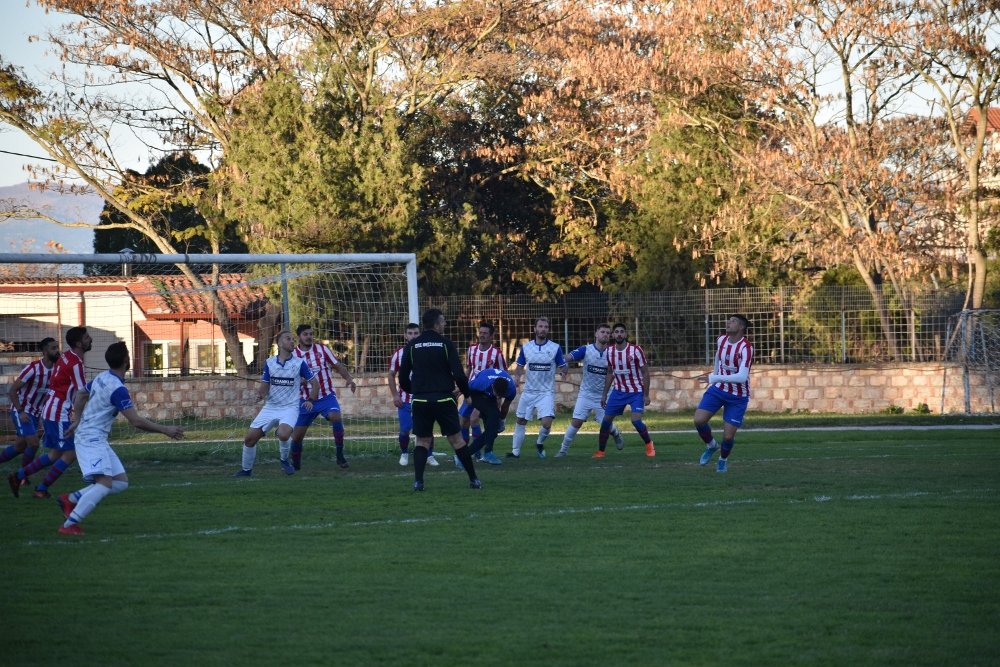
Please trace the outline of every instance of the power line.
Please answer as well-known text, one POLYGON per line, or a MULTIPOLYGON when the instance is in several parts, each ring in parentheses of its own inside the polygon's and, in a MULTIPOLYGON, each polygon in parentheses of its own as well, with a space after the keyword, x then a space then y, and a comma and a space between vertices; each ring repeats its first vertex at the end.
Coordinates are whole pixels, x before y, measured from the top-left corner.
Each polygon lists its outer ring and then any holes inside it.
POLYGON ((33 159, 58 162, 58 160, 52 158, 33 155, 26 154, 0 149, 0 153, 6 154, 33 159))

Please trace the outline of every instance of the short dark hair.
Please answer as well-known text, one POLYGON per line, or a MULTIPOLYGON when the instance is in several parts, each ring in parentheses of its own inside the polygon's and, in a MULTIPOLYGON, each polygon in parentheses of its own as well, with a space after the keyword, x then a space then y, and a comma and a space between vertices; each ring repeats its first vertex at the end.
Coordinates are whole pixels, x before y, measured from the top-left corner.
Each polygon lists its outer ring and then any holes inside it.
POLYGON ((73 327, 68 330, 66 334, 66 344, 72 349, 82 340, 83 336, 87 334, 87 328, 82 326, 73 327))
POLYGON ((46 337, 39 342, 38 347, 39 351, 43 351, 49 344, 57 341, 51 337, 46 337))
POLYGON ((122 342, 117 342, 110 345, 105 352, 105 359, 110 369, 118 369, 124 366, 129 357, 128 349, 126 343, 122 342))
POLYGON ((414 322, 410 322, 406 324, 405 330, 418 329, 420 328, 420 325, 414 322))
POLYGON ((621 328, 626 331, 627 331, 627 327, 624 323, 618 322, 616 322, 612 327, 612 331, 617 328, 621 328))
POLYGON ((745 331, 748 331, 750 327, 750 322, 746 316, 742 314, 732 314, 726 319, 733 318, 739 319, 743 323, 745 331))
POLYGON ((310 330, 313 328, 311 324, 299 324, 296 329, 296 336, 300 336, 303 331, 310 330))
POLYGON ((507 379, 501 376, 494 379, 491 385, 495 395, 500 396, 506 394, 508 390, 509 385, 507 379))
POLYGON ((421 321, 424 329, 431 329, 436 325, 438 320, 443 314, 442 310, 435 308, 430 308, 423 313, 421 321))
POLYGON ((491 335, 495 333, 495 328, 492 322, 486 321, 484 320, 479 323, 479 328, 488 328, 491 335))

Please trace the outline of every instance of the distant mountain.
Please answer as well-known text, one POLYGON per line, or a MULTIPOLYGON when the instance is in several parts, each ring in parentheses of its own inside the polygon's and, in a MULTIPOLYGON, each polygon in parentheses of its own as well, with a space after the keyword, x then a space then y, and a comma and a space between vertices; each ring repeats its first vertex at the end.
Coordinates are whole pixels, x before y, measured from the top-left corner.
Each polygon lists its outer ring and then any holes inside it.
MULTIPOLYGON (((94 233, 93 229, 65 227, 44 220, 12 218, 0 221, 0 253, 44 253, 52 251, 49 242, 61 244, 61 251, 69 253, 93 253, 94 243, 94 233)), ((95 194, 70 195, 47 190, 32 189, 27 182, 10 186, 0 187, 0 201, 11 200, 43 212, 55 219, 70 222, 84 222, 97 226, 105 201, 95 194)))

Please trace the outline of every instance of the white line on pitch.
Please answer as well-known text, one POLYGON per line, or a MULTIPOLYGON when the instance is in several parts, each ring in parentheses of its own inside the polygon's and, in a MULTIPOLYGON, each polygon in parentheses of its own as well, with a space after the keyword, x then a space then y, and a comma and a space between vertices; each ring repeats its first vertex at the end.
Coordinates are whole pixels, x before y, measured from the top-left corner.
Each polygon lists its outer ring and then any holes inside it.
MULTIPOLYGON (((93 539, 40 541, 31 539, 23 546, 46 546, 54 544, 80 544, 91 543, 109 544, 135 540, 152 540, 212 537, 234 533, 258 534, 297 531, 316 531, 347 527, 360 528, 382 526, 437 523, 468 520, 536 518, 557 517, 570 515, 669 510, 702 509, 760 504, 778 504, 771 499, 745 498, 726 501, 706 501, 683 503, 659 503, 597 506, 574 508, 558 508, 540 511, 531 511, 476 513, 452 516, 394 518, 364 521, 337 521, 309 524, 291 524, 259 528, 251 526, 224 526, 177 533, 144 533, 128 536, 93 539)), ((854 502, 893 500, 953 496, 995 496, 996 489, 979 489, 953 490, 947 493, 916 491, 868 495, 852 494, 841 496, 814 496, 811 501, 817 503, 827 503, 841 501, 854 502)), ((783 504, 799 504, 809 500, 789 499, 783 504)))

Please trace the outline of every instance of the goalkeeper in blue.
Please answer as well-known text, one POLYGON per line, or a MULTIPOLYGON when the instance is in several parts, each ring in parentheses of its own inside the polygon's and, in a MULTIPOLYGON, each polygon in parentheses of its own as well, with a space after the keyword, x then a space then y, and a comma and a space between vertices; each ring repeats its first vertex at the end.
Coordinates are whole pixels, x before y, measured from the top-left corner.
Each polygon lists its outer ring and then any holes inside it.
MULTIPOLYGON (((513 379, 506 371, 497 369, 487 369, 480 372, 469 382, 470 396, 470 403, 479 413, 483 431, 470 443, 470 455, 474 455, 480 451, 484 451, 483 460, 488 462, 490 457, 496 458, 493 452, 494 444, 500 430, 500 423, 508 414, 510 405, 516 395, 516 384, 513 379)), ((462 467, 456 455, 455 462, 457 467, 462 467)), ((495 459, 497 465, 501 463, 499 459, 495 459)))

